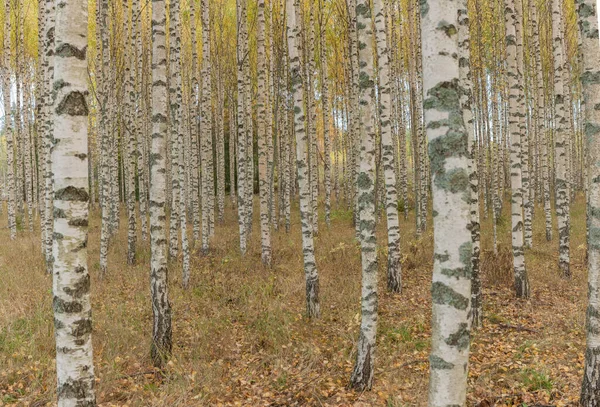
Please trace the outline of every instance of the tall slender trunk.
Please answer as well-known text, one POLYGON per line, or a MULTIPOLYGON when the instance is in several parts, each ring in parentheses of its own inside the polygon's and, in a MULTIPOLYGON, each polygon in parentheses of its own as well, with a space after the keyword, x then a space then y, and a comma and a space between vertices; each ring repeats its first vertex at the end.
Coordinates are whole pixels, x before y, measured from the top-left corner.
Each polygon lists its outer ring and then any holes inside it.
POLYGON ((246 100, 246 83, 244 77, 244 61, 247 57, 247 0, 236 0, 237 20, 237 89, 238 93, 237 100, 237 158, 238 180, 238 218, 240 241, 240 250, 242 255, 246 253, 247 247, 247 206, 248 208, 247 197, 248 178, 246 162, 247 160, 246 143, 246 119, 245 114, 246 108, 245 104, 246 100))
POLYGON ((24 105, 24 119, 22 136, 23 136, 23 150, 24 171, 25 197, 27 205, 27 211, 28 227, 30 232, 33 232, 33 206, 32 183, 32 161, 30 141, 31 130, 30 125, 30 107, 32 106, 31 95, 31 87, 29 81, 30 76, 28 73, 24 79, 23 101, 24 105))
POLYGON ((14 4, 14 13, 16 25, 15 29, 14 54, 15 68, 14 70, 15 84, 12 89, 15 91, 15 99, 13 121, 13 138, 15 161, 16 166, 14 174, 15 180, 16 203, 18 212, 18 218, 22 223, 24 220, 23 185, 24 176, 23 171, 23 154, 22 141, 23 137, 22 130, 22 116, 21 104, 22 88, 21 71, 22 67, 21 58, 23 39, 22 34, 24 22, 23 21, 21 2, 16 1, 14 4))
POLYGON ((287 30, 287 41, 288 45, 291 82, 291 91, 293 99, 294 127, 296 142, 297 177, 299 185, 301 225, 304 269, 306 284, 306 301, 307 317, 316 319, 320 316, 319 293, 319 281, 314 250, 313 232, 310 216, 311 200, 306 158, 308 138, 306 134, 304 122, 305 118, 304 99, 304 91, 302 73, 300 62, 301 31, 298 22, 300 18, 300 0, 286 0, 287 30))
POLYGON ((348 83, 349 91, 349 103, 348 110, 350 129, 350 136, 349 144, 350 156, 348 184, 350 192, 353 209, 353 217, 355 228, 355 233, 357 240, 360 235, 359 230, 360 222, 359 217, 357 184, 359 156, 358 136, 360 125, 358 110, 359 84, 359 69, 358 54, 356 14, 355 0, 347 0, 346 3, 348 8, 349 22, 348 32, 349 72, 349 79, 348 83))
POLYGON ((580 403, 584 407, 595 407, 600 406, 600 232, 600 81, 600 50, 598 28, 598 19, 596 0, 577 0, 577 9, 583 45, 583 71, 580 77, 584 100, 585 123, 584 127, 590 164, 587 181, 589 194, 588 201, 588 297, 587 320, 587 339, 585 355, 585 363, 580 403))
MULTIPOLYGON (((100 4, 100 36, 102 47, 101 82, 100 99, 100 109, 101 117, 100 121, 101 141, 100 148, 101 152, 110 152, 110 142, 109 137, 110 131, 109 108, 109 94, 113 84, 109 77, 109 70, 110 56, 109 49, 108 0, 99 0, 100 4)), ((101 191, 101 226, 100 249, 100 276, 102 277, 106 275, 108 267, 108 250, 111 218, 110 167, 109 163, 110 159, 110 154, 103 153, 100 158, 101 160, 101 175, 100 179, 101 191)))
POLYGON ((5 116, 4 125, 6 135, 8 192, 8 224, 10 232, 10 239, 15 241, 16 237, 15 193, 14 153, 15 149, 11 102, 10 66, 11 46, 10 36, 11 30, 11 13, 10 0, 5 0, 5 15, 10 17, 5 19, 4 44, 4 71, 2 80, 4 112, 5 116))
POLYGON ((524 16, 522 0, 515 0, 515 8, 516 18, 515 31, 517 47, 517 67, 519 86, 518 102, 519 116, 519 125, 521 137, 521 155, 522 177, 523 211, 524 243, 525 247, 531 248, 532 244, 533 233, 532 228, 532 209, 533 203, 530 196, 530 176, 529 141, 529 133, 527 130, 526 117, 527 113, 524 87, 526 83, 523 45, 524 41, 524 16))
POLYGON ((245 189, 246 195, 245 199, 246 207, 246 217, 245 221, 248 235, 252 234, 254 202, 254 178, 255 174, 254 167, 254 140, 253 107, 253 98, 252 79, 250 65, 250 52, 248 24, 248 9, 246 9, 244 20, 245 27, 244 31, 243 42, 244 57, 242 58, 243 70, 243 80, 245 81, 244 106, 245 110, 242 116, 245 121, 245 133, 244 143, 246 143, 246 159, 245 163, 247 176, 246 177, 247 184, 245 189))
POLYGON ((323 167, 325 192, 325 220, 328 227, 330 226, 331 208, 331 148, 330 129, 331 125, 330 118, 330 113, 328 79, 326 43, 325 39, 326 35, 323 25, 325 22, 323 3, 321 0, 320 4, 321 12, 320 19, 321 23, 319 32, 320 46, 320 64, 321 106, 323 129, 323 136, 324 146, 323 159, 324 163, 323 167))
POLYGON ((316 6, 311 3, 310 7, 308 25, 305 29, 308 34, 304 57, 306 61, 306 77, 305 77, 307 93, 308 125, 309 147, 308 145, 309 177, 309 182, 311 190, 312 214, 313 231, 316 236, 318 233, 318 196, 319 190, 318 185, 319 181, 318 170, 318 161, 317 126, 316 119, 317 119, 314 83, 315 65, 315 27, 314 18, 316 6))
POLYGON ((167 65, 165 31, 166 19, 165 4, 164 0, 153 0, 152 9, 152 126, 150 171, 151 175, 149 209, 150 207, 151 241, 151 268, 150 272, 151 300, 153 312, 153 334, 151 349, 151 355, 154 366, 161 367, 165 364, 171 354, 172 344, 171 307, 168 298, 168 283, 166 225, 166 215, 165 211, 166 197, 166 144, 165 140, 167 135, 167 100, 166 71, 167 65))
POLYGON ((137 150, 136 154, 137 158, 138 182, 139 196, 139 214, 141 221, 141 236, 143 241, 147 240, 148 231, 147 206, 148 208, 147 196, 148 187, 147 180, 147 149, 146 147, 150 125, 147 107, 149 103, 146 89, 147 73, 146 59, 144 55, 142 40, 143 36, 142 29, 144 26, 142 22, 143 15, 140 6, 140 1, 136 0, 133 7, 135 19, 134 22, 134 28, 137 34, 135 45, 136 74, 135 91, 138 97, 137 101, 139 110, 136 115, 137 119, 137 150))
MULTIPOLYGON (((44 182, 44 222, 41 226, 44 230, 45 251, 46 259, 46 269, 48 274, 52 273, 53 256, 52 251, 54 237, 53 236, 53 191, 54 185, 51 166, 52 160, 51 156, 52 152, 53 140, 54 117, 51 110, 54 102, 52 88, 54 69, 55 13, 55 3, 51 0, 46 0, 44 3, 45 22, 44 27, 45 47, 44 91, 45 131, 43 142, 44 182)), ((10 190, 14 191, 14 187, 11 187, 11 171, 10 167, 8 171, 9 195, 9 201, 8 214, 10 227, 11 212, 10 203, 11 199, 10 194, 10 190)), ((13 200, 12 218, 14 223, 14 197, 13 200)), ((9 162, 13 162, 11 157, 9 157, 9 162)))
POLYGON ((66 0, 56 10, 55 43, 55 64, 53 88, 56 92, 53 108, 54 120, 53 138, 56 142, 52 152, 52 170, 55 188, 54 192, 53 297, 54 321, 56 345, 57 392, 58 407, 79 406, 95 406, 94 378, 90 289, 87 254, 89 191, 87 153, 87 129, 89 112, 86 100, 88 92, 88 79, 86 51, 87 47, 87 18, 88 2, 80 0, 66 0))
POLYGON ((180 65, 181 49, 180 22, 180 0, 170 0, 169 7, 169 81, 169 91, 170 113, 169 130, 171 153, 171 199, 169 229, 169 257, 174 260, 177 256, 178 252, 179 209, 179 201, 181 194, 181 184, 183 180, 181 179, 178 167, 179 155, 179 149, 182 148, 180 136, 181 108, 182 99, 181 88, 181 69, 180 65))
POLYGON ((350 385, 357 390, 370 390, 373 382, 376 341, 377 317, 377 243, 375 233, 375 183, 376 115, 374 105, 376 101, 374 75, 374 49, 371 7, 368 0, 356 0, 354 4, 356 8, 356 20, 358 41, 359 79, 359 96, 360 128, 359 135, 361 144, 360 151, 360 170, 357 183, 360 220, 360 237, 362 270, 361 315, 360 335, 358 341, 356 362, 350 380, 350 385))
MULTIPOLYGON (((545 96, 545 91, 542 64, 540 52, 534 52, 536 69, 536 82, 537 86, 536 95, 536 103, 538 111, 537 118, 537 130, 538 140, 541 150, 541 172, 543 195, 545 220, 546 240, 548 241, 552 240, 552 220, 550 190, 548 171, 548 163, 549 159, 547 149, 546 127, 544 121, 546 115, 545 96)), ((536 2, 530 2, 531 12, 531 22, 533 33, 533 47, 536 51, 540 49, 540 35, 538 25, 538 18, 536 2)))
POLYGON ((266 16, 265 37, 269 39, 268 46, 265 43, 265 57, 269 56, 266 62, 267 93, 265 118, 266 122, 267 165, 268 199, 269 222, 274 230, 278 230, 277 213, 277 206, 275 198, 275 181, 276 167, 279 163, 278 153, 279 145, 277 138, 275 122, 277 116, 274 112, 277 99, 274 92, 275 88, 275 66, 274 43, 276 32, 274 29, 273 2, 269 2, 269 9, 266 16))
POLYGON ((258 112, 257 116, 258 126, 258 141, 259 175, 260 211, 262 261, 264 265, 270 266, 271 262, 271 238, 269 216, 269 185, 267 165, 267 139, 266 128, 267 92, 265 42, 265 4, 264 0, 258 0, 258 6, 257 28, 258 26, 257 39, 258 55, 257 59, 258 63, 257 71, 258 81, 258 102, 257 106, 258 112))
POLYGON ((471 310, 470 323, 473 328, 481 327, 483 318, 482 313, 481 284, 479 273, 480 243, 479 202, 478 198, 479 192, 477 168, 474 154, 477 147, 474 130, 474 116, 472 110, 472 84, 470 54, 470 43, 469 22, 467 6, 467 0, 460 0, 458 11, 458 29, 459 81, 460 91, 459 96, 464 124, 468 139, 469 157, 468 161, 470 221, 469 226, 472 244, 470 260, 471 274, 471 310))
POLYGON ((385 195, 385 202, 388 242, 387 287, 391 292, 401 292, 400 232, 398 214, 398 199, 396 187, 396 175, 394 165, 394 146, 390 116, 392 112, 392 107, 390 83, 390 75, 389 52, 386 35, 386 27, 383 0, 373 0, 373 10, 375 14, 375 34, 378 65, 379 91, 380 95, 379 102, 381 131, 382 164, 384 173, 385 195))
POLYGON ((180 185, 179 210, 180 237, 181 239, 182 265, 182 284, 183 288, 189 287, 190 271, 190 252, 187 231, 187 210, 186 206, 187 202, 186 197, 186 188, 184 180, 185 176, 186 162, 186 156, 184 147, 183 132, 183 121, 180 121, 178 127, 179 151, 178 164, 177 169, 179 173, 180 185))
POLYGON ((216 110, 217 114, 216 121, 216 129, 215 133, 217 166, 216 164, 217 182, 217 218, 220 224, 223 224, 224 220, 225 200, 225 183, 224 130, 224 98, 223 83, 221 77, 221 72, 222 68, 217 60, 217 65, 218 69, 217 73, 216 96, 216 110))
POLYGON ((568 123, 565 116, 564 93, 564 84, 562 72, 564 68, 563 60, 564 56, 562 40, 562 11, 563 5, 561 0, 552 0, 552 27, 554 68, 555 72, 554 77, 554 144, 556 173, 555 178, 555 195, 558 224, 559 244, 559 267, 563 278, 570 278, 569 232, 570 222, 569 208, 570 202, 568 187, 568 165, 567 136, 566 132, 568 123))
POLYGON ((200 240, 200 209, 199 162, 198 135, 198 96, 199 86, 197 74, 197 63, 198 59, 197 46, 197 2, 194 0, 190 2, 190 21, 192 50, 191 57, 191 78, 190 101, 190 119, 191 155, 191 166, 190 193, 192 197, 193 238, 195 242, 200 240))
POLYGON ((234 100, 232 96, 230 99, 229 112, 229 133, 228 140, 229 162, 229 193, 231 202, 233 207, 235 207, 236 201, 236 179, 235 175, 236 163, 236 131, 235 108, 233 104, 234 100))
POLYGON ((209 4, 207 0, 202 0, 202 24, 203 36, 202 71, 202 101, 201 114, 202 118, 201 131, 202 171, 202 184, 203 188, 202 201, 202 252, 207 255, 209 248, 209 239, 211 235, 211 220, 214 215, 214 192, 212 156, 212 115, 211 100, 212 96, 210 80, 211 78, 211 66, 210 57, 211 53, 210 40, 210 29, 209 4))
POLYGON ((431 288, 433 305, 432 326, 432 343, 430 357, 429 406, 466 405, 466 394, 470 335, 471 259, 473 251, 471 228, 469 170, 470 150, 468 133, 464 123, 461 97, 465 95, 461 80, 459 60, 452 56, 460 53, 458 29, 459 9, 463 14, 467 8, 465 0, 458 2, 429 2, 422 5, 423 71, 423 84, 425 123, 429 145, 429 157, 431 164, 433 209, 434 253, 433 279, 431 288))
POLYGON ((510 109, 508 119, 510 127, 510 137, 511 145, 510 152, 511 174, 511 185, 512 193, 511 204, 512 246, 516 296, 520 298, 528 298, 530 294, 529 283, 525 263, 523 244, 523 207, 521 167, 521 142, 522 138, 519 120, 520 113, 519 108, 519 78, 517 50, 516 21, 517 17, 514 7, 514 0, 506 0, 505 17, 509 90, 510 88, 509 101, 510 109))
POLYGON ((417 87, 416 92, 416 127, 418 138, 420 177, 419 181, 420 195, 420 199, 419 203, 421 210, 421 223, 419 228, 422 232, 426 230, 427 224, 427 210, 429 190, 429 183, 428 181, 429 175, 427 155, 427 141, 424 129, 423 100, 424 96, 423 77, 421 25, 421 14, 420 0, 415 0, 415 32, 416 38, 415 59, 416 83, 417 87))
POLYGON ((135 49, 138 35, 133 18, 135 18, 135 14, 139 7, 139 0, 133 0, 132 5, 132 17, 130 29, 130 43, 124 48, 129 50, 125 63, 129 65, 127 75, 127 84, 126 91, 128 99, 127 112, 127 123, 126 130, 128 135, 127 144, 127 205, 128 227, 128 254, 127 258, 130 265, 135 263, 137 233, 136 232, 137 221, 135 208, 136 204, 136 191, 135 189, 137 174, 135 163, 136 153, 136 141, 138 130, 135 110, 135 105, 138 98, 135 89, 135 49))

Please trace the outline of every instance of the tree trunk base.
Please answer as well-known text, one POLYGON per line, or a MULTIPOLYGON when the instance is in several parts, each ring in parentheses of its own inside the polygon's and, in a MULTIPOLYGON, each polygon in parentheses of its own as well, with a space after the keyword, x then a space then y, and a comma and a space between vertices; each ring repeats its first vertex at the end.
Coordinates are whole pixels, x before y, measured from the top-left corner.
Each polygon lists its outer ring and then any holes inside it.
POLYGON ((362 334, 359 341, 357 359, 350 381, 349 387, 359 391, 366 391, 371 390, 373 379, 373 348, 366 340, 362 334))
POLYGON ((582 387, 580 399, 580 405, 583 407, 600 407, 600 348, 596 348, 592 349, 588 348, 585 354, 585 364, 582 387))

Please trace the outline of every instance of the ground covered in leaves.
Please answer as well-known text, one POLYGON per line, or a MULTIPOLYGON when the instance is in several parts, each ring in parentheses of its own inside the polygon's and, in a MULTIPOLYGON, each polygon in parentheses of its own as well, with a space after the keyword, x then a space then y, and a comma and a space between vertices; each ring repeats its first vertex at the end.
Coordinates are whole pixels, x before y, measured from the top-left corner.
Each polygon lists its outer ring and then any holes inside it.
MULTIPOLYGON (((273 236, 273 268, 263 269, 260 260, 259 227, 256 222, 248 254, 242 258, 238 252, 237 223, 233 209, 228 208, 224 225, 218 225, 209 256, 193 253, 191 288, 181 289, 181 259, 170 262, 170 296, 173 309, 173 358, 162 373, 152 370, 149 355, 152 321, 149 293, 149 244, 140 240, 136 266, 126 266, 126 222, 112 244, 109 256, 109 273, 103 281, 98 278, 99 214, 94 211, 90 229, 89 262, 92 279, 95 366, 98 404, 109 406, 426 406, 430 339, 430 285, 432 265, 432 228, 418 240, 414 237, 414 218, 402 221, 403 293, 395 296, 385 292, 385 249, 380 245, 380 283, 378 341, 374 386, 372 392, 359 393, 346 389, 354 359, 360 319, 360 257, 349 212, 337 207, 329 230, 322 221, 315 245, 320 276, 322 318, 311 322, 304 317, 304 281, 298 218, 294 219, 290 235, 278 230, 273 236)), ((483 220, 483 255, 484 327, 472 335, 468 398, 470 406, 564 406, 576 404, 583 366, 586 290, 584 201, 580 196, 573 205, 571 250, 573 278, 569 282, 558 277, 557 240, 545 241, 543 211, 536 206, 534 248, 525 253, 533 293, 530 301, 517 301, 512 294, 509 207, 499 221, 499 255, 492 254, 491 220, 483 220)), ((54 342, 51 303, 51 277, 44 274, 38 236, 22 230, 17 241, 10 243, 4 215, 0 225, 0 386, 0 405, 55 406, 54 342)), ((379 231, 379 242, 385 242, 384 218, 379 231)))

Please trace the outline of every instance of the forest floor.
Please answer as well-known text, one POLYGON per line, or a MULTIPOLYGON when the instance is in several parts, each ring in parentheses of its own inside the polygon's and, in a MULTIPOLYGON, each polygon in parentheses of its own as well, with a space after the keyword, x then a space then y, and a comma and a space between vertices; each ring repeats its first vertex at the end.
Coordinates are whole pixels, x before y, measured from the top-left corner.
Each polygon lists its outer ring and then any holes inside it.
MULTIPOLYGON (((385 290, 385 244, 380 246, 379 317, 375 379, 372 392, 359 393, 346 389, 353 365, 360 320, 360 255, 349 211, 333 210, 330 230, 322 220, 315 246, 319 272, 322 318, 312 322, 304 317, 304 280, 299 221, 296 213, 290 235, 281 230, 273 233, 273 266, 268 270, 261 265, 258 222, 255 226, 246 257, 239 256, 236 212, 228 207, 224 225, 218 225, 209 256, 193 253, 191 285, 186 291, 181 288, 181 261, 170 262, 170 299, 173 309, 173 358, 162 373, 153 372, 149 356, 152 321, 149 293, 149 243, 138 240, 137 266, 126 265, 126 220, 109 251, 109 272, 104 280, 99 280, 99 214, 93 211, 90 228, 89 249, 94 325, 93 340, 98 404, 104 406, 425 406, 427 397, 431 307, 432 227, 417 241, 414 235, 414 217, 401 221, 403 265, 403 293, 392 295, 385 290)), ((536 206, 534 248, 525 252, 532 292, 530 301, 515 300, 512 289, 509 203, 498 223, 499 256, 491 251, 491 216, 482 223, 482 256, 484 307, 484 327, 472 334, 468 397, 469 406, 574 406, 579 394, 585 345, 586 274, 585 259, 585 204, 581 195, 572 205, 571 262, 573 278, 567 281, 558 277, 556 229, 551 243, 545 240, 543 210, 536 206)), ((20 232, 17 242, 10 242, 4 214, 0 226, 0 342, 0 405, 55 406, 55 373, 51 277, 45 274, 38 233, 20 232)), ((379 242, 385 242, 384 218, 379 227, 379 242)))

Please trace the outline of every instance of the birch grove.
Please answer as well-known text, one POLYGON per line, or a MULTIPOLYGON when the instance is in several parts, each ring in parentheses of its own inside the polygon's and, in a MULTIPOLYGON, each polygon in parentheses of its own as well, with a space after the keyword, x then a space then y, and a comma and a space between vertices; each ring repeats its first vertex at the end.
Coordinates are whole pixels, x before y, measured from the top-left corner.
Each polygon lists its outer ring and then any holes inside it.
MULTIPOLYGON (((36 301, 53 313, 56 381, 51 387, 59 406, 92 406, 112 402, 106 358, 118 359, 104 342, 116 338, 108 323, 94 324, 95 357, 92 350, 92 306, 103 314, 116 300, 109 288, 116 283, 132 302, 144 298, 144 306, 126 304, 108 320, 136 314, 146 341, 123 339, 131 349, 143 347, 148 356, 128 378, 150 376, 162 385, 182 377, 204 390, 184 397, 213 405, 234 400, 212 396, 218 386, 206 384, 212 376, 238 379, 233 394, 255 379, 237 377, 227 369, 239 362, 271 364, 255 355, 273 348, 315 358, 290 366, 273 362, 271 381, 280 387, 247 402, 256 405, 346 405, 328 393, 321 401, 324 371, 307 381, 314 394, 300 400, 299 379, 285 370, 302 367, 305 374, 326 359, 342 398, 385 387, 391 396, 372 405, 465 406, 539 402, 518 394, 511 400, 484 398, 480 353, 493 326, 496 340, 540 332, 538 311, 568 296, 558 313, 579 313, 566 330, 579 346, 579 404, 600 406, 600 217, 600 52, 597 5, 595 0, 155 0, 92 1, 4 0, 0 6, 0 232, 5 234, 5 257, 0 249, 0 273, 42 268, 53 305, 36 301), (300 327, 314 338, 335 334, 340 348, 308 343, 299 351, 293 331, 300 327), (405 401, 399 381, 413 366, 426 381, 408 380, 420 389, 405 401), (179 365, 197 354, 220 361, 188 372, 179 365), (150 290, 141 294, 136 276, 141 269, 150 290), (256 342, 242 338, 245 331, 265 332, 256 342), (237 313, 229 311, 250 298, 258 302, 237 313), (343 354, 344 367, 330 365, 334 353, 343 354), (384 353, 392 347, 399 352, 401 361, 384 353), (388 373, 396 368, 402 373, 391 381, 388 373), (13 266, 15 252, 26 265, 13 266), (282 399, 264 401, 271 392, 282 399), (501 297, 508 308, 496 310, 501 297), (419 316, 418 328, 406 328, 419 316), (410 356, 425 351, 427 358, 410 356)), ((556 403, 573 388, 557 378, 548 382, 548 403, 556 403)), ((19 331, 6 324, 0 307, 0 352, 15 346, 7 339, 19 331)), ((524 389, 528 385, 534 369, 518 359, 524 389)), ((32 303, 6 311, 7 320, 30 310, 32 303)), ((530 342, 515 338, 521 356, 530 342)), ((176 404, 170 393, 155 403, 176 404)), ((7 301, 22 304, 7 287, 7 301)))

